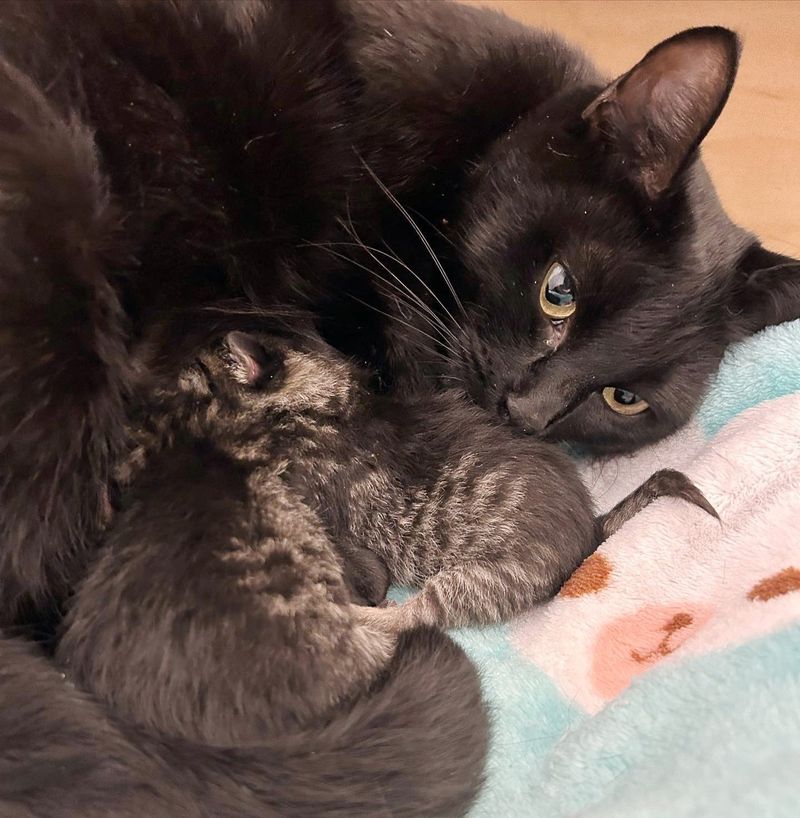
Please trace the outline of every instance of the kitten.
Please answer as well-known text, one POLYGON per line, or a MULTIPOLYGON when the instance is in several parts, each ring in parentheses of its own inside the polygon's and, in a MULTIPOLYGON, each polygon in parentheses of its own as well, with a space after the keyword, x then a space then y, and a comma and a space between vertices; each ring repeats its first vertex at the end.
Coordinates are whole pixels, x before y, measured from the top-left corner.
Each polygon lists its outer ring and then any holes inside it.
MULTIPOLYGON (((334 429, 360 410, 356 383, 343 361, 322 354, 299 352, 271 337, 268 349, 244 333, 232 333, 227 347, 207 352, 180 375, 176 385, 147 394, 130 409, 129 451, 116 470, 115 508, 99 554, 71 600, 54 657, 70 679, 127 728, 142 731, 142 742, 184 742, 234 753, 221 769, 223 776, 247 783, 252 815, 269 805, 282 815, 339 814, 378 814, 392 790, 402 794, 408 814, 462 814, 478 786, 488 731, 475 671, 447 639, 423 629, 399 640, 376 625, 360 621, 338 556, 320 514, 337 514, 310 485, 319 479, 342 485, 350 456, 367 456, 354 449, 338 464, 324 453, 334 429), (315 747, 332 730, 340 734, 334 778, 315 768, 315 747), (289 750, 270 773, 270 783, 283 764, 290 777, 280 788, 260 783, 255 775, 285 742, 289 750), (442 656, 435 669, 411 673, 434 644, 442 656), (382 691, 380 679, 409 662, 409 672, 400 671, 393 691, 382 691), (291 771, 294 744, 309 756, 308 762, 291 771), (440 734, 432 746, 418 719, 425 717, 440 734), (445 706, 438 694, 456 687, 460 701, 445 706), (360 713, 375 720, 380 737, 362 726, 360 713), (431 766, 431 773, 416 770, 422 756, 431 766), (305 501, 310 492, 321 498, 314 506, 305 501), (280 802, 292 790, 290 805, 280 802), (365 801, 364 784, 373 790, 365 801)), ((359 560, 355 588, 373 599, 386 593, 375 554, 366 561, 355 531, 343 544, 345 561, 359 560)), ((218 815, 225 798, 217 792, 205 807, 207 814, 218 815)), ((197 763, 189 770, 206 781, 214 767, 197 763)))
POLYGON ((478 404, 525 431, 546 440, 570 441, 600 454, 633 449, 667 436, 692 416, 727 344, 766 326, 800 316, 800 264, 770 251, 726 218, 699 158, 699 145, 723 109, 736 75, 740 43, 734 33, 719 27, 692 29, 658 44, 632 69, 609 84, 583 55, 551 33, 533 30, 492 11, 450 2, 348 0, 354 23, 349 29, 349 48, 364 88, 359 96, 364 184, 354 190, 348 236, 330 249, 357 262, 325 330, 329 338, 380 368, 385 383, 410 388, 434 374, 462 387, 478 404), (438 270, 408 222, 413 221, 444 265, 438 270), (376 200, 385 194, 400 201, 385 204, 383 219, 375 219, 376 200), (369 185, 377 194, 362 201, 369 185))
MULTIPOLYGON (((509 432, 453 391, 408 401, 372 395, 364 386, 362 375, 350 362, 307 332, 302 345, 281 337, 233 331, 221 347, 208 350, 179 380, 178 394, 159 409, 148 409, 135 446, 119 477, 126 484, 142 469, 149 501, 138 500, 115 524, 115 533, 99 567, 92 571, 69 616, 60 655, 77 653, 68 623, 86 621, 81 602, 84 593, 94 607, 104 588, 116 595, 118 573, 131 571, 127 554, 133 547, 146 561, 138 572, 153 578, 169 538, 178 550, 197 527, 210 544, 220 540, 253 543, 267 522, 246 522, 256 513, 218 508, 214 496, 202 500, 201 485, 231 487, 221 497, 226 501, 242 471, 250 503, 269 514, 270 536, 283 525, 289 533, 313 512, 346 565, 354 564, 358 595, 376 603, 385 593, 388 575, 365 560, 364 551, 380 558, 392 583, 422 585, 421 594, 398 611, 353 612, 359 621, 394 620, 397 626, 431 625, 449 627, 503 621, 552 596, 596 545, 651 499, 666 494, 681 495, 714 512, 682 474, 661 472, 602 519, 595 520, 590 499, 570 458, 555 446, 509 432), (185 532, 166 535, 174 528, 160 504, 179 510, 181 522, 191 513, 199 494, 203 515, 185 532), (198 453, 201 444, 236 464, 228 478, 214 474, 215 457, 198 453), (304 501, 296 509, 283 495, 304 501), (190 442, 177 442, 187 429, 190 442)), ((316 552, 297 555, 274 569, 262 555, 264 593, 283 594, 295 616, 310 604, 304 595, 340 579, 330 557, 315 543, 316 552), (280 589, 272 575, 283 577, 280 589)), ((119 670, 127 660, 112 655, 101 636, 81 629, 80 666, 90 667, 101 659, 119 670)), ((156 619, 166 627, 185 604, 161 591, 163 610, 156 619)), ((131 668, 130 679, 145 678, 161 690, 156 673, 131 668)), ((118 612, 120 599, 110 595, 101 608, 118 612)), ((200 572, 207 583, 220 556, 213 550, 212 566, 200 572)), ((217 608, 224 612, 230 592, 220 593, 217 608)), ((169 715, 181 711, 161 692, 169 715)), ((186 730, 195 706, 187 697, 186 730)), ((108 678, 106 673, 94 669, 88 677, 108 678)), ((267 642, 274 641, 274 628, 265 628, 267 642)), ((292 537, 300 544, 309 536, 300 532, 292 537)), ((349 665, 343 652, 340 662, 345 673, 349 665)), ((129 692, 131 702, 140 694, 137 687, 129 692)), ((336 629, 324 624, 325 639, 336 629)), ((104 698, 113 694, 91 685, 104 698)), ((110 701, 119 708, 119 692, 110 701)))

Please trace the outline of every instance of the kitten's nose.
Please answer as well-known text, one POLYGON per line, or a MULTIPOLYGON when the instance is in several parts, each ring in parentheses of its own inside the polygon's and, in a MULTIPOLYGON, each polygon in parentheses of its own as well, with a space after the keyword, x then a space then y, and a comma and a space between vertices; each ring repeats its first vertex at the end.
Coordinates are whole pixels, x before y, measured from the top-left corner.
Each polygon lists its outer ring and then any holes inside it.
POLYGON ((506 397, 505 405, 509 418, 513 425, 520 427, 526 434, 538 434, 544 431, 560 411, 560 407, 556 400, 532 393, 516 394, 512 393, 506 397))

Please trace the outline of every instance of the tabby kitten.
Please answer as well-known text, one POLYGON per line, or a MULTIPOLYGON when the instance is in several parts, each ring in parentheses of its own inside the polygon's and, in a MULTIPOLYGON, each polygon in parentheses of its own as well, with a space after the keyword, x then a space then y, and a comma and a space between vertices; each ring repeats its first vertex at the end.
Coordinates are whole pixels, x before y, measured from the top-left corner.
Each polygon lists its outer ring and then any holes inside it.
MULTIPOLYGON (((220 557, 211 544, 220 540, 248 546, 267 537, 281 540, 279 565, 270 554, 224 558, 239 567, 263 599, 276 598, 294 618, 313 606, 317 628, 328 604, 341 617, 342 594, 327 591, 322 604, 313 594, 341 579, 331 554, 316 543, 305 555, 300 545, 308 540, 308 508, 353 570, 356 594, 374 603, 384 596, 387 582, 422 586, 421 594, 398 611, 350 611, 360 621, 394 621, 397 628, 423 624, 447 627, 503 621, 552 596, 586 556, 649 497, 679 494, 708 509, 705 500, 682 475, 660 473, 599 521, 573 463, 558 447, 513 434, 452 391, 408 401, 371 395, 354 365, 309 332, 301 344, 274 335, 228 332, 223 345, 206 351, 180 378, 177 393, 159 409, 146 408, 137 443, 119 475, 121 482, 150 486, 149 503, 139 500, 115 523, 111 546, 80 592, 68 620, 60 655, 76 655, 70 623, 88 621, 80 600, 85 594, 93 607, 103 597, 102 610, 118 612, 124 586, 115 576, 148 575, 155 598, 163 608, 152 627, 169 629, 184 605, 153 585, 153 576, 171 550, 203 533, 216 565, 220 557), (210 498, 182 536, 172 532, 168 510, 177 508, 185 518, 194 513, 195 474, 210 486, 231 486, 219 496, 227 503, 240 471, 246 488, 248 513, 224 513, 210 498), (120 540, 133 543, 143 563, 135 572, 120 540), (216 472, 221 457, 236 465, 228 479, 216 472), (369 562, 364 552, 379 556, 389 576, 369 562)), ((80 666, 92 666, 98 655, 118 669, 139 658, 126 648, 124 657, 114 657, 101 636, 81 629, 80 666)), ((130 678, 149 678, 171 717, 177 712, 156 672, 132 672, 130 678)), ((119 708, 119 694, 92 687, 119 708)), ((352 675, 344 652, 339 661, 347 679, 352 675)), ((185 697, 187 730, 194 705, 185 697)), ((213 587, 211 566, 199 573, 213 587)), ((322 628, 326 641, 336 628, 328 623, 322 628)), ((327 684, 326 695, 341 696, 335 685, 327 684)), ((271 624, 264 638, 270 643, 277 638, 271 624)), ((228 593, 219 592, 221 610, 226 610, 228 593)), ((109 680, 109 674, 93 670, 88 676, 109 680)), ((282 684, 269 684, 280 698, 282 684)), ((278 665, 292 666, 287 654, 278 665)), ((378 663, 387 658, 376 649, 378 663)))
MULTIPOLYGON (((462 815, 479 786, 487 739, 487 723, 474 668, 446 636, 421 627, 402 638, 359 616, 359 592, 375 603, 385 594, 387 574, 376 554, 364 552, 358 522, 336 551, 328 534, 349 524, 335 519, 343 497, 320 491, 320 483, 345 486, 375 535, 386 520, 350 480, 367 480, 376 465, 354 434, 363 414, 360 389, 347 363, 323 350, 303 352, 279 338, 230 333, 226 345, 203 353, 170 387, 146 388, 130 408, 129 450, 115 473, 114 509, 99 554, 69 604, 54 657, 71 681, 132 734, 130 750, 149 752, 168 763, 176 743, 196 748, 197 758, 178 774, 188 782, 187 801, 206 815, 377 815, 388 797, 403 803, 398 814, 462 815), (213 762, 204 748, 230 753, 213 762), (347 442, 336 433, 340 427, 352 432, 347 442)), ((75 787, 82 804, 103 798, 91 779, 86 786, 78 777, 75 787)), ((56 730, 55 747, 71 754, 80 748, 62 746, 56 730)), ((172 798, 166 782, 158 779, 155 786, 172 798)))

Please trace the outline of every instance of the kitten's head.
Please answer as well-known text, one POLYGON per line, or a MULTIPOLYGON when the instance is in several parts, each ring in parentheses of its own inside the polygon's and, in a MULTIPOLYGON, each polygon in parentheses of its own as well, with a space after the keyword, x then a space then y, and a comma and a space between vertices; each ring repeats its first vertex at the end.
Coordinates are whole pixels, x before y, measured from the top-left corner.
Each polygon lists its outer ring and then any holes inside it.
POLYGON ((736 74, 738 39, 724 28, 705 28, 683 32, 653 48, 638 65, 603 89, 589 86, 568 92, 524 117, 498 141, 476 169, 459 233, 469 295, 460 348, 452 361, 451 374, 465 381, 472 398, 525 430, 548 439, 576 442, 601 453, 632 449, 665 436, 687 421, 697 406, 728 342, 800 313, 800 271, 795 261, 769 253, 724 215, 696 150, 724 106, 736 74))
POLYGON ((324 343, 310 336, 301 340, 260 332, 230 331, 222 340, 204 351, 179 376, 179 391, 200 409, 204 424, 232 432, 263 425, 265 415, 277 413, 293 414, 312 413, 317 417, 346 415, 353 406, 359 383, 352 365, 324 343))

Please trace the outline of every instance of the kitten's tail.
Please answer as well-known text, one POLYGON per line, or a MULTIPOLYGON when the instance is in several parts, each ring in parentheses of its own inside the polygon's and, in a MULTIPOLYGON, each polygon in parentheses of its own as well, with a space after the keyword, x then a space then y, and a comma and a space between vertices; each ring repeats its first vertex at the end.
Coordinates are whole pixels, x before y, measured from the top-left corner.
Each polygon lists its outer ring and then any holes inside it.
POLYGON ((278 738, 266 746, 213 748, 145 735, 109 719, 100 706, 71 687, 49 661, 15 640, 0 640, 0 815, 100 816, 281 816, 287 818, 382 816, 463 816, 480 786, 488 738, 488 724, 477 675, 461 649, 439 630, 420 629, 403 634, 383 679, 370 691, 344 708, 321 729, 278 738))
POLYGON ((605 514, 598 517, 595 522, 596 540, 598 544, 609 538, 626 522, 656 499, 663 497, 672 497, 685 500, 702 509, 715 518, 719 519, 718 513, 704 495, 686 475, 681 472, 670 469, 664 469, 656 472, 641 485, 605 514))

